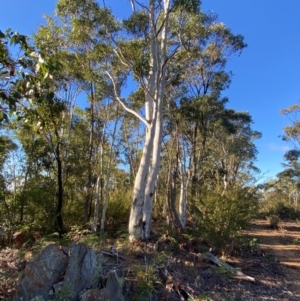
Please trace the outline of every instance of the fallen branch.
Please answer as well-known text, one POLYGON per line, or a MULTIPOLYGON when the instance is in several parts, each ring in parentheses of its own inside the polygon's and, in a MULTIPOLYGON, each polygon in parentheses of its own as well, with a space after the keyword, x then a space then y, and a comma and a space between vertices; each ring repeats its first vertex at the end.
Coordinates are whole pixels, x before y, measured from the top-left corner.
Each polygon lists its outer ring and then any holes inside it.
POLYGON ((248 276, 243 273, 238 269, 232 267, 228 264, 223 261, 209 252, 207 252, 206 255, 207 258, 212 262, 221 267, 226 269, 229 273, 233 275, 234 278, 255 282, 255 278, 248 276))

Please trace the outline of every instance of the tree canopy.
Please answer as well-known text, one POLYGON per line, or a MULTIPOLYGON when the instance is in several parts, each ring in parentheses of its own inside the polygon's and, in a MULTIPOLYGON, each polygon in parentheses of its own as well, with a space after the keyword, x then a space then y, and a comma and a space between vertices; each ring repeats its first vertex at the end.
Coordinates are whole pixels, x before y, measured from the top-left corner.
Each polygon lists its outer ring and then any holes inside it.
POLYGON ((9 220, 0 220, 0 224, 11 229, 29 225, 46 232, 58 231, 61 236, 75 226, 89 228, 95 232, 120 222, 128 223, 129 239, 146 239, 150 237, 152 221, 156 219, 171 221, 172 226, 182 231, 191 223, 196 227, 203 227, 205 212, 220 205, 223 199, 236 205, 235 210, 243 209, 258 201, 253 184, 257 151, 255 141, 262 135, 252 128, 252 119, 249 113, 237 111, 229 107, 231 101, 222 95, 230 86, 232 75, 227 66, 229 57, 241 53, 246 46, 242 35, 235 34, 218 19, 216 14, 202 12, 200 0, 131 1, 132 14, 120 21, 108 7, 93 0, 59 0, 54 15, 45 17, 46 23, 38 28, 31 38, 12 31, 0 32, 0 104, 1 132, 0 141, 2 190, 0 210, 9 220), (16 56, 14 46, 19 50, 16 56), (219 201, 213 204, 213 197, 219 201))

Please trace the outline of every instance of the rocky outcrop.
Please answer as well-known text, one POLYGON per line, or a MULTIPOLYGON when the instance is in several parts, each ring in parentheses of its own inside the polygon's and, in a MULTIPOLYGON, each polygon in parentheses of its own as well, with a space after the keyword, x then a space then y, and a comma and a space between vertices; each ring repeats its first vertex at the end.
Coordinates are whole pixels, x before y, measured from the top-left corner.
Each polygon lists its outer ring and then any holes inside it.
POLYGON ((11 301, 63 300, 68 301, 91 301, 95 300, 106 301, 126 301, 123 294, 124 280, 123 272, 113 269, 105 272, 101 264, 111 260, 113 256, 108 256, 106 252, 96 254, 93 249, 82 243, 74 243, 70 248, 60 247, 55 244, 51 244, 45 247, 38 256, 28 263, 23 273, 18 290, 11 301))
POLYGON ((49 292, 52 288, 53 284, 59 281, 62 277, 68 265, 69 258, 60 248, 57 244, 50 244, 44 248, 38 256, 32 261, 28 263, 22 275, 18 290, 18 292, 13 296, 13 301, 17 301, 21 300, 25 301, 29 301, 35 297, 40 296, 47 300, 49 296, 49 292))
POLYGON ((100 276, 97 272, 97 268, 96 255, 93 249, 89 248, 87 245, 80 243, 76 244, 73 244, 70 250, 70 257, 67 269, 64 278, 63 284, 61 289, 66 291, 70 290, 72 293, 68 300, 77 300, 81 291, 87 288, 91 287, 96 286, 100 276))

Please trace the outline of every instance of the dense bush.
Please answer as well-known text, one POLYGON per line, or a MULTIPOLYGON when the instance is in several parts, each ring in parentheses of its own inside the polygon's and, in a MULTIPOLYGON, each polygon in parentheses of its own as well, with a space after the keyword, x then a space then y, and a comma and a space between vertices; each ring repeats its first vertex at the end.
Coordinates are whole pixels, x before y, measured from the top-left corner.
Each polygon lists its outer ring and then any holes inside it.
POLYGON ((277 216, 281 219, 288 219, 295 220, 300 218, 300 208, 295 208, 294 206, 283 201, 273 201, 273 203, 270 200, 266 201, 262 204, 262 212, 265 217, 272 216, 277 216))
POLYGON ((279 224, 280 220, 279 216, 277 215, 272 214, 272 215, 267 216, 267 219, 271 227, 277 228, 279 224))
POLYGON ((131 205, 131 197, 132 193, 131 190, 123 191, 125 190, 119 190, 115 189, 117 190, 112 191, 110 197, 107 209, 106 219, 109 223, 110 220, 113 224, 116 224, 120 222, 125 222, 127 223, 129 217, 131 205))
POLYGON ((207 240, 211 245, 219 249, 225 249, 232 241, 236 236, 240 230, 244 228, 251 219, 257 214, 258 204, 258 199, 255 193, 250 193, 250 190, 246 188, 236 188, 228 191, 223 196, 219 193, 212 191, 208 191, 202 194, 201 198, 195 205, 195 209, 197 222, 196 224, 201 236, 207 240))

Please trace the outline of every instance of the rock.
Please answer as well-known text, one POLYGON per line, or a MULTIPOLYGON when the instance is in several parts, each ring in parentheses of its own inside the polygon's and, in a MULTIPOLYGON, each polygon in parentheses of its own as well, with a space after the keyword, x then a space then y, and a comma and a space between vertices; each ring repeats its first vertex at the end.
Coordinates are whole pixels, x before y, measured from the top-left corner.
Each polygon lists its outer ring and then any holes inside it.
MULTIPOLYGON (((92 248, 88 247, 87 251, 83 260, 83 264, 81 270, 81 275, 84 287, 85 286, 91 286, 96 287, 94 286, 98 284, 100 274, 98 270, 98 266, 95 252, 92 248)), ((102 270, 102 266, 100 266, 101 268, 101 272, 102 270)))
POLYGON ((103 299, 103 290, 95 289, 91 289, 86 291, 82 294, 82 296, 80 300, 83 301, 102 301, 103 299))
POLYGON ((84 289, 88 288, 95 287, 99 279, 99 275, 97 273, 97 268, 96 255, 93 249, 82 243, 73 243, 70 249, 70 257, 68 266, 65 275, 63 283, 61 290, 69 291, 71 296, 65 297, 65 300, 78 300, 80 292, 84 289))
POLYGON ((63 281, 60 281, 60 282, 53 284, 53 293, 58 293, 62 287, 63 285, 63 281))
POLYGON ((125 301, 123 294, 124 281, 123 272, 113 270, 109 271, 107 275, 103 275, 103 271, 102 264, 105 259, 102 255, 96 255, 93 249, 82 243, 75 243, 69 248, 60 247, 55 244, 51 244, 45 247, 38 256, 28 263, 23 273, 19 286, 18 291, 13 298, 12 301, 52 300, 53 299, 68 301, 78 301, 81 294, 82 296, 81 300, 88 301, 100 300, 101 301, 125 301), (101 290, 97 289, 101 286, 100 281, 102 278, 107 279, 105 288, 101 290))
POLYGON ((123 294, 123 289, 125 280, 123 274, 123 272, 114 270, 108 272, 107 277, 107 281, 106 286, 105 288, 100 290, 98 289, 92 289, 85 292, 82 295, 81 301, 125 301, 125 298, 123 294))
POLYGON ((52 288, 53 284, 59 282, 68 264, 68 257, 61 251, 59 246, 55 244, 50 244, 44 248, 32 261, 28 263, 23 273, 17 292, 12 299, 14 301, 24 300, 22 301, 29 301, 37 296, 41 296, 46 300, 48 300, 49 295, 48 295, 52 288))
POLYGON ((123 293, 124 282, 125 282, 124 276, 122 271, 119 271, 113 270, 108 272, 107 277, 107 282, 105 290, 106 290, 106 297, 105 301, 125 301, 125 299, 123 293))

